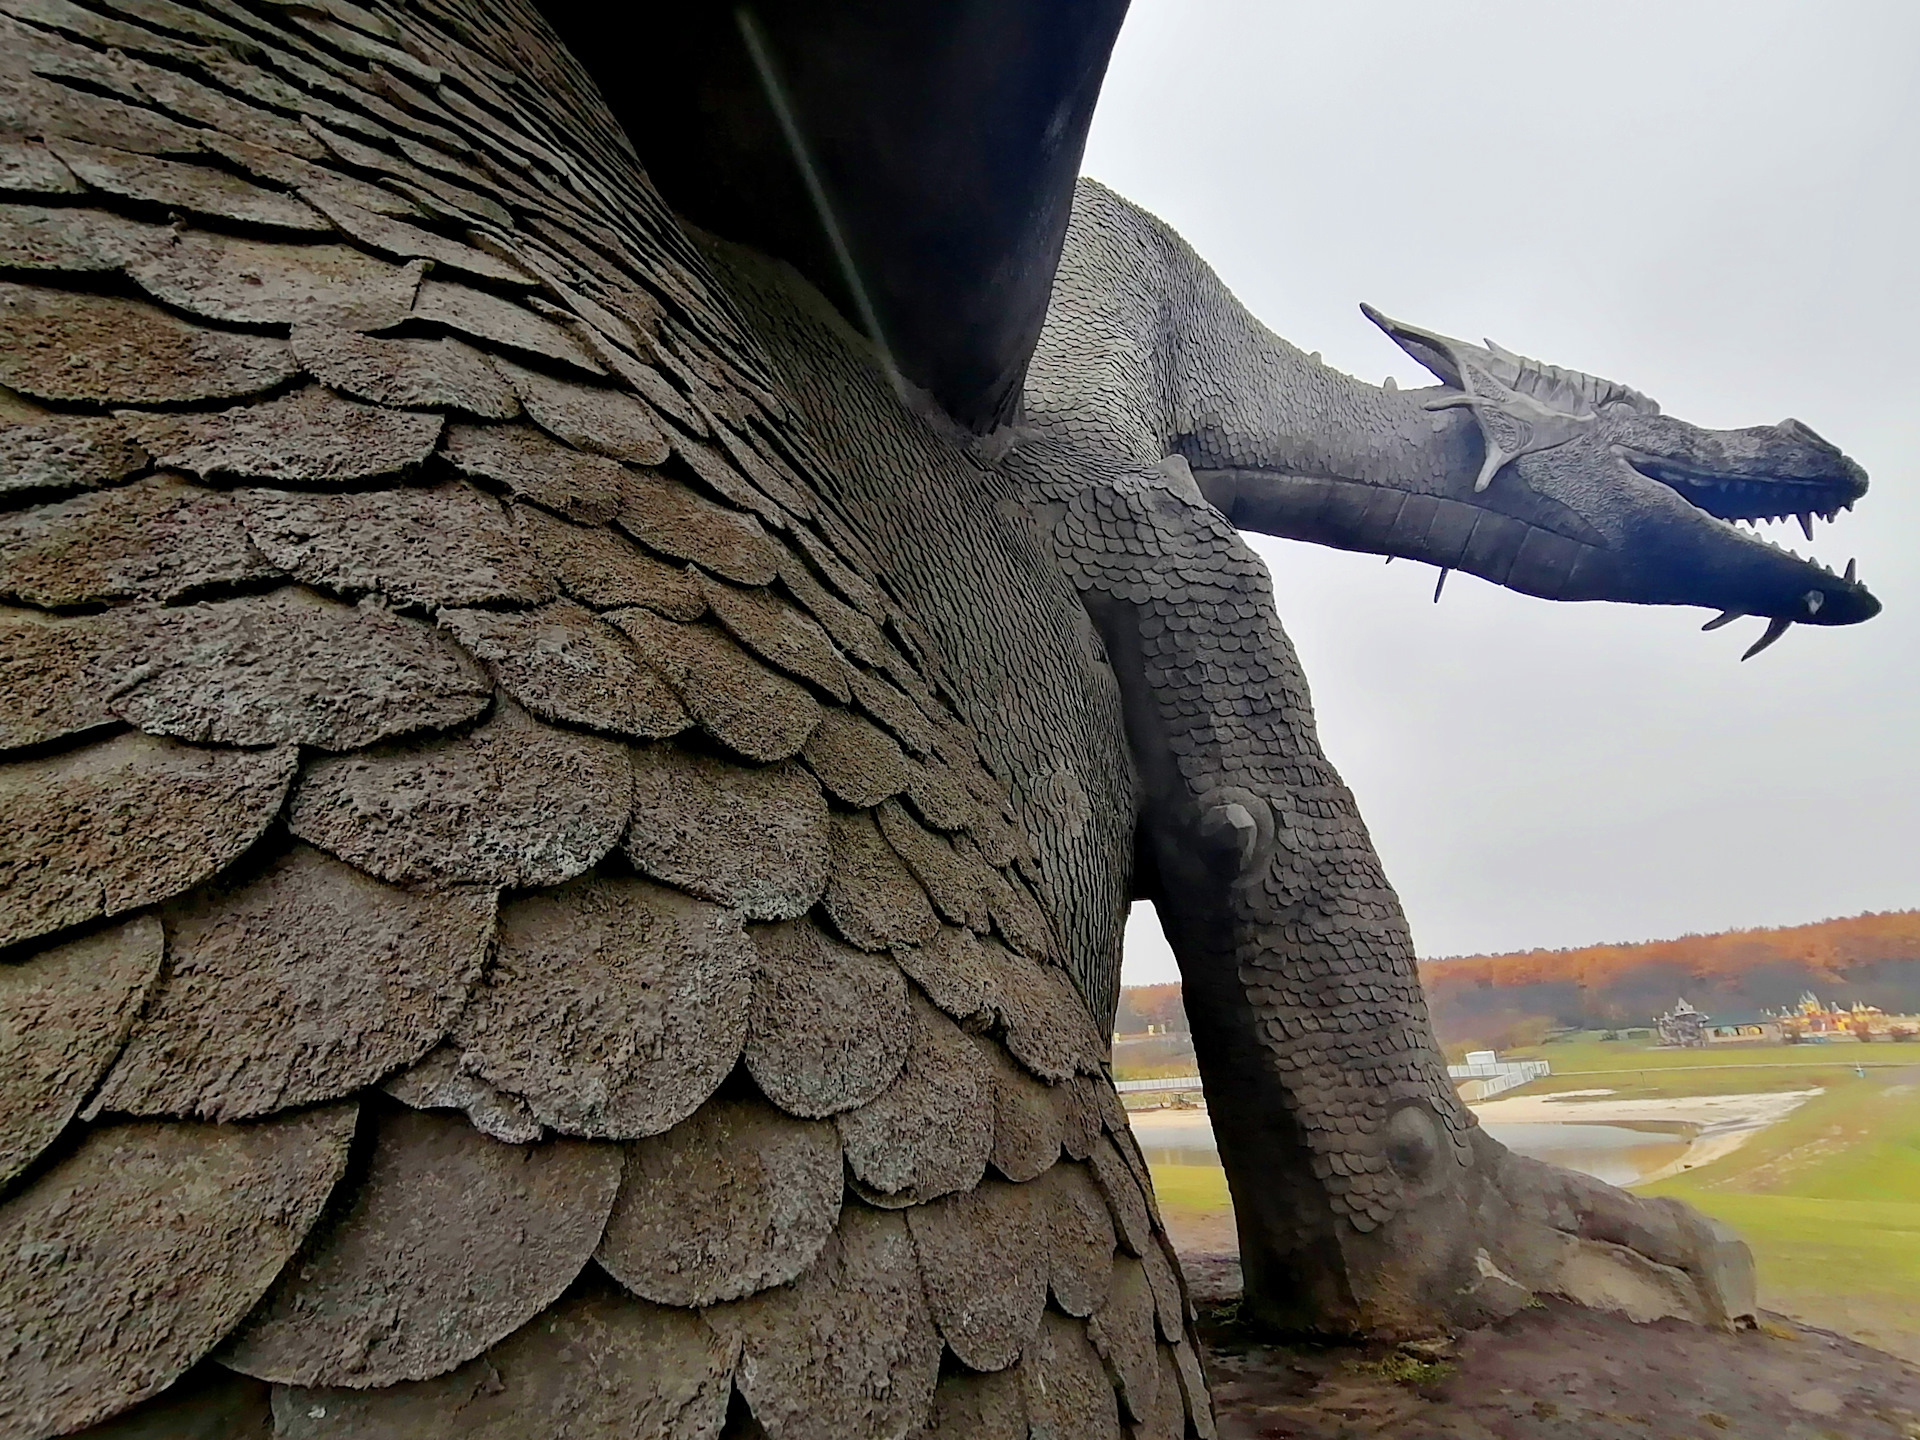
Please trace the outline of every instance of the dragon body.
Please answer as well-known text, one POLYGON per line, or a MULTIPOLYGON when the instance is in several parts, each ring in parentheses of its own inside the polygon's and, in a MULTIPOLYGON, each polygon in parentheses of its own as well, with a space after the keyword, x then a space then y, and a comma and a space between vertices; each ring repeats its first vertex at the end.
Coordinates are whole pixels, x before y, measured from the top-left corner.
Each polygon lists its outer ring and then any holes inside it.
MULTIPOLYGON (((1239 525, 1452 563, 1544 594, 1707 603, 1792 624, 1863 618, 1865 591, 1764 558, 1693 563, 1689 491, 1845 502, 1859 477, 1810 431, 1693 433, 1577 378, 1401 327, 1444 382, 1427 398, 1358 387, 1264 334, 1163 226, 1083 186, 1019 425, 983 441, 922 394, 798 272, 686 223, 664 203, 586 72, 527 4, 19 4, 0 16, 0 627, 0 1438, 209 1433, 328 1437, 600 1435, 805 1440, 1213 1434, 1190 1306, 1104 1059, 1127 904, 1151 895, 1180 953, 1258 1308, 1295 1324, 1406 1333, 1505 1312, 1539 1290, 1714 1321, 1745 1309, 1738 1244, 1693 1215, 1504 1155, 1456 1106, 1432 1048, 1402 918, 1347 793, 1316 747, 1307 691, 1239 525)), ((1005 415, 1005 365, 981 363, 980 415, 1005 415)))

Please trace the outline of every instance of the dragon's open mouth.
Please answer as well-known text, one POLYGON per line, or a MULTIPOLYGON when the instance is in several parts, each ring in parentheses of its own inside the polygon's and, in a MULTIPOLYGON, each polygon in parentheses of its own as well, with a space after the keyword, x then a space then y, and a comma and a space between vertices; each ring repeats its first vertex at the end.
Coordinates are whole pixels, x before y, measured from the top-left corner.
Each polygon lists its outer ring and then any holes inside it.
POLYGON ((1791 438, 1810 447, 1822 463, 1806 467, 1817 473, 1783 474, 1752 463, 1724 470, 1618 445, 1612 448, 1638 475, 1661 484, 1745 546, 1760 547, 1774 582, 1768 588, 1790 592, 1773 596, 1770 604, 1727 609, 1705 628, 1712 629, 1744 614, 1759 613, 1771 617, 1766 632, 1743 659, 1768 647, 1793 623, 1848 624, 1870 617, 1880 606, 1857 580, 1851 559, 1841 575, 1809 556, 1805 558, 1757 533, 1759 523, 1795 517, 1809 542, 1813 539, 1815 516, 1833 522, 1842 509, 1850 510, 1867 488, 1864 471, 1796 421, 1783 425, 1791 438), (1742 533, 1740 522, 1752 525, 1756 533, 1742 533))
POLYGON ((1809 541, 1813 538, 1812 521, 1817 516, 1831 522, 1842 509, 1851 509, 1862 488, 1844 478, 1804 479, 1731 475, 1698 468, 1664 457, 1622 450, 1623 457, 1640 474, 1669 487, 1695 507, 1722 520, 1779 520, 1796 515, 1809 541))
POLYGON ((1860 491, 1843 480, 1792 480, 1723 474, 1672 461, 1665 456, 1623 451, 1625 460, 1649 480, 1657 480, 1695 507, 1720 520, 1783 520, 1795 514, 1811 541, 1813 516, 1832 521, 1842 511, 1851 511, 1860 491))

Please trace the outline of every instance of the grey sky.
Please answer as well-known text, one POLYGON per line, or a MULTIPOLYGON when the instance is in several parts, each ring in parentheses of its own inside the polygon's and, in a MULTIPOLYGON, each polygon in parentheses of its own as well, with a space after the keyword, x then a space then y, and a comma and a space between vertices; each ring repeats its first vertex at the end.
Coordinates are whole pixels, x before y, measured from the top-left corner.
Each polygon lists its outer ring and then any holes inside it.
MULTIPOLYGON (((1794 629, 1763 657, 1737 663, 1762 621, 1700 635, 1704 611, 1542 603, 1457 574, 1435 607, 1432 568, 1263 540, 1283 616, 1308 668, 1326 747, 1356 792, 1426 955, 1583 944, 1920 906, 1920 249, 1920 12, 1909 0, 1663 0, 1659 3, 1275 3, 1271 0, 1134 0, 1093 129, 1085 169, 1170 221, 1274 330, 1358 376, 1429 382, 1357 313, 1361 299, 1410 322, 1627 382, 1692 422, 1727 427, 1799 417, 1864 464, 1874 487, 1854 513, 1816 529, 1813 553, 1836 568, 1851 555, 1887 610, 1853 630, 1794 629)), ((1175 977, 1157 927, 1137 921, 1129 937, 1128 982, 1175 977)), ((1791 520, 1772 537, 1807 553, 1791 520)))

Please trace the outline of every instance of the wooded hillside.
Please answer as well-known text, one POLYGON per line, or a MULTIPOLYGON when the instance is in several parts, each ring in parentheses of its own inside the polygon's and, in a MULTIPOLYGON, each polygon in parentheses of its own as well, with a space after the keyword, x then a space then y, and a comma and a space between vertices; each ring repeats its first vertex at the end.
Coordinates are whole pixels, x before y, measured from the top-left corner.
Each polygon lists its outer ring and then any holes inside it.
POLYGON ((1650 942, 1421 961, 1420 970, 1441 1042, 1520 1040, 1511 1030, 1551 1026, 1610 1027, 1647 1024, 1683 995, 1708 1014, 1749 1012, 1792 1005, 1808 989, 1835 1005, 1872 1004, 1891 1012, 1920 1012, 1920 910, 1859 915, 1788 928, 1744 930, 1650 942))
MULTIPOLYGON (((1683 995, 1707 1013, 1736 1014, 1793 1005, 1808 989, 1834 1005, 1870 1004, 1894 1013, 1920 1013, 1920 910, 1869 914, 1786 928, 1742 930, 1659 941, 1424 960, 1418 966, 1442 1044, 1480 1043, 1507 1046, 1535 1042, 1553 1027, 1603 1028, 1646 1025, 1683 995)), ((1149 1024, 1181 1032, 1187 1028, 1177 983, 1124 988, 1114 1028, 1121 1034, 1144 1032, 1149 1024)))

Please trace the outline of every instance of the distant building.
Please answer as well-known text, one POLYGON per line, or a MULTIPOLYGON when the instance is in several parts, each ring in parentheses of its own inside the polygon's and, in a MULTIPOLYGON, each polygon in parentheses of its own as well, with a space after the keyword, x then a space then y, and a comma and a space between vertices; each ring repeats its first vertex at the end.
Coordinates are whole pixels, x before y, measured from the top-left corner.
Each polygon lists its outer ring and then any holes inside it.
POLYGON ((1707 1044, 1744 1043, 1778 1043, 1782 1037, 1782 1024, 1778 1017, 1764 1011, 1715 1015, 1707 1019, 1706 1038, 1707 1044))
POLYGON ((1796 1006, 1782 1012, 1779 1018, 1783 1037, 1788 1043, 1850 1037, 1862 1042, 1883 1038, 1911 1041, 1920 1030, 1920 1017, 1908 1015, 1889 1015, 1880 1008, 1857 1002, 1846 1008, 1825 1003, 1811 992, 1806 992, 1796 1006))
POLYGON ((1703 1048, 1707 1043, 1708 1017, 1690 1004, 1685 998, 1681 996, 1675 1006, 1654 1023, 1661 1045, 1684 1048, 1703 1048))

